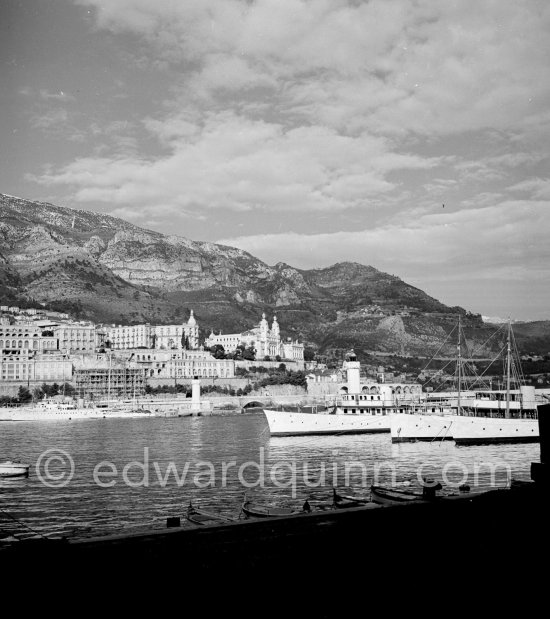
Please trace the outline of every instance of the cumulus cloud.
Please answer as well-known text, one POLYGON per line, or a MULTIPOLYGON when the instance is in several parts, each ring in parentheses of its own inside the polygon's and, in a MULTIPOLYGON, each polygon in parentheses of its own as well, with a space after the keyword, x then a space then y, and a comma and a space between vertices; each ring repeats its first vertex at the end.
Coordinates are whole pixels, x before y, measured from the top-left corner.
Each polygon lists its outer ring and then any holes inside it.
POLYGON ((204 94, 220 88, 249 88, 253 85, 279 87, 277 101, 280 107, 309 119, 341 128, 362 128, 390 132, 410 131, 437 134, 493 127, 509 128, 515 122, 545 110, 550 85, 545 77, 550 44, 547 34, 550 24, 550 7, 542 0, 509 3, 468 0, 458 3, 404 0, 357 2, 338 0, 259 0, 255 2, 203 0, 150 2, 146 0, 80 0, 82 4, 95 7, 99 26, 116 32, 129 31, 143 36, 160 55, 175 63, 194 63, 195 88, 204 94))
POLYGON ((508 190, 514 192, 525 192, 532 196, 533 199, 546 199, 550 200, 550 178, 530 178, 508 187, 508 190))
MULTIPOLYGON (((510 140, 524 138, 532 119, 546 113, 550 82, 545 76, 550 49, 550 7, 541 0, 529 0, 519 3, 484 2, 436 3, 425 0, 372 0, 368 2, 341 0, 185 0, 78 0, 79 4, 93 8, 97 27, 116 34, 132 32, 151 48, 150 60, 170 64, 175 79, 171 96, 164 101, 167 112, 147 116, 142 125, 166 150, 161 156, 140 152, 134 136, 121 136, 119 153, 109 159, 104 149, 37 178, 42 184, 70 186, 77 201, 108 201, 121 205, 127 200, 150 207, 154 203, 198 209, 340 210, 364 206, 369 200, 402 189, 405 182, 394 172, 431 170, 454 157, 453 177, 464 181, 487 183, 502 181, 512 164, 536 164, 538 154, 528 153, 486 152, 481 162, 455 156, 441 142, 448 137, 483 131, 507 133, 510 140)), ((417 195, 415 208, 425 199, 417 195)))
POLYGON ((132 158, 81 158, 55 173, 38 176, 37 181, 46 185, 68 184, 76 187, 76 198, 82 201, 100 200, 122 205, 129 200, 138 204, 162 203, 174 206, 242 210, 273 208, 279 210, 338 210, 361 206, 367 197, 393 190, 394 184, 385 178, 389 172, 402 169, 427 169, 438 165, 438 158, 424 158, 410 154, 389 152, 387 140, 366 135, 354 137, 339 134, 332 129, 318 126, 302 127, 286 130, 279 124, 249 120, 229 113, 211 114, 200 126, 179 117, 162 123, 149 120, 146 125, 172 149, 168 156, 151 160, 132 158))
POLYGON ((402 213, 384 225, 368 229, 317 234, 284 233, 280 234, 265 234, 219 239, 220 243, 241 248, 272 264, 281 260, 300 268, 312 268, 329 265, 341 261, 353 261, 374 266, 388 272, 398 274, 405 280, 446 283, 450 280, 498 282, 498 286, 512 287, 510 281, 550 281, 550 247, 547 242, 550 226, 547 215, 550 201, 505 201, 483 208, 470 208, 448 213, 444 211, 420 214, 416 217, 406 217, 402 213))

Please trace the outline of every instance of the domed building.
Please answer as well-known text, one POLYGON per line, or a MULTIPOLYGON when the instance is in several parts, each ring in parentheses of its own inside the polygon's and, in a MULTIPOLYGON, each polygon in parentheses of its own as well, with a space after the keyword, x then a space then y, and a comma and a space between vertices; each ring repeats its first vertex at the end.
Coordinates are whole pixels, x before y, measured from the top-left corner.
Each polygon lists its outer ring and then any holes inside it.
POLYGON ((192 309, 191 309, 189 321, 180 325, 162 325, 154 327, 154 348, 159 349, 183 349, 194 350, 199 347, 199 328, 192 309))
POLYGON ((209 348, 216 345, 221 345, 227 353, 233 352, 241 344, 247 347, 252 346, 256 351, 256 360, 263 360, 266 356, 273 360, 278 356, 282 359, 303 361, 304 345, 290 339, 286 341, 281 340, 280 329, 275 315, 270 328, 264 312, 258 326, 244 332, 231 334, 213 333, 205 340, 205 347, 209 348))

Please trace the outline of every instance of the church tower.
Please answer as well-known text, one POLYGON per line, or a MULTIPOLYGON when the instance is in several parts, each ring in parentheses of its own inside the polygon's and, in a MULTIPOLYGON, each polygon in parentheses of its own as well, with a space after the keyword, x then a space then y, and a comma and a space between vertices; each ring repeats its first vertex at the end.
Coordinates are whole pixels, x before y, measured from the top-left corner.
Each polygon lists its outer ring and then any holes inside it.
POLYGON ((278 341, 280 338, 280 330, 276 315, 275 317, 274 315, 271 329, 271 333, 272 337, 277 339, 278 341))
POLYGON ((194 316, 193 310, 191 310, 189 319, 184 327, 184 335, 187 339, 189 348, 193 350, 198 348, 199 344, 199 329, 198 325, 194 316))

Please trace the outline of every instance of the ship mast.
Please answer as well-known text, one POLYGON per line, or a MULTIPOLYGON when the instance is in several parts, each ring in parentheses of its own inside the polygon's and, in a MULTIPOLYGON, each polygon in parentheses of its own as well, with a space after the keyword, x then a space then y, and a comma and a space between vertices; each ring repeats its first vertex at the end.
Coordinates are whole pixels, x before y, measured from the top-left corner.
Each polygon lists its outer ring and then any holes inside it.
POLYGON ((511 320, 509 319, 508 331, 507 346, 506 377, 506 407, 505 418, 510 418, 510 386, 511 364, 511 320))
POLYGON ((462 363, 461 356, 461 316, 459 315, 458 329, 458 333, 457 352, 458 353, 457 360, 458 386, 457 409, 457 414, 460 415, 461 413, 461 367, 462 363))
POLYGON ((110 402, 111 384, 111 369, 112 357, 112 353, 113 352, 109 351, 109 359, 108 380, 108 406, 110 406, 110 402))

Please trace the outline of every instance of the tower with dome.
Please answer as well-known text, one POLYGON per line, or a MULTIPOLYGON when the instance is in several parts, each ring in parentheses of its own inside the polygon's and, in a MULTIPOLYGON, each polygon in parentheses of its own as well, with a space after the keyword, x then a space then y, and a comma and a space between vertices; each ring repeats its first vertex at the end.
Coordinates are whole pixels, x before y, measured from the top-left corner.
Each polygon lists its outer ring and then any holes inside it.
POLYGON ((154 327, 155 344, 154 348, 163 349, 185 349, 194 350, 199 348, 199 328, 196 320, 194 316, 193 310, 190 310, 190 316, 187 322, 180 325, 160 325, 154 327))
POLYGON ((211 332, 210 336, 205 340, 205 347, 209 348, 216 345, 221 345, 227 353, 231 353, 241 344, 246 347, 253 346, 256 350, 256 360, 262 360, 267 357, 273 360, 278 356, 283 359, 303 361, 304 345, 288 338, 286 342, 281 339, 280 329, 277 317, 273 316, 271 328, 264 312, 262 317, 259 323, 251 329, 240 333, 224 334, 211 332))

